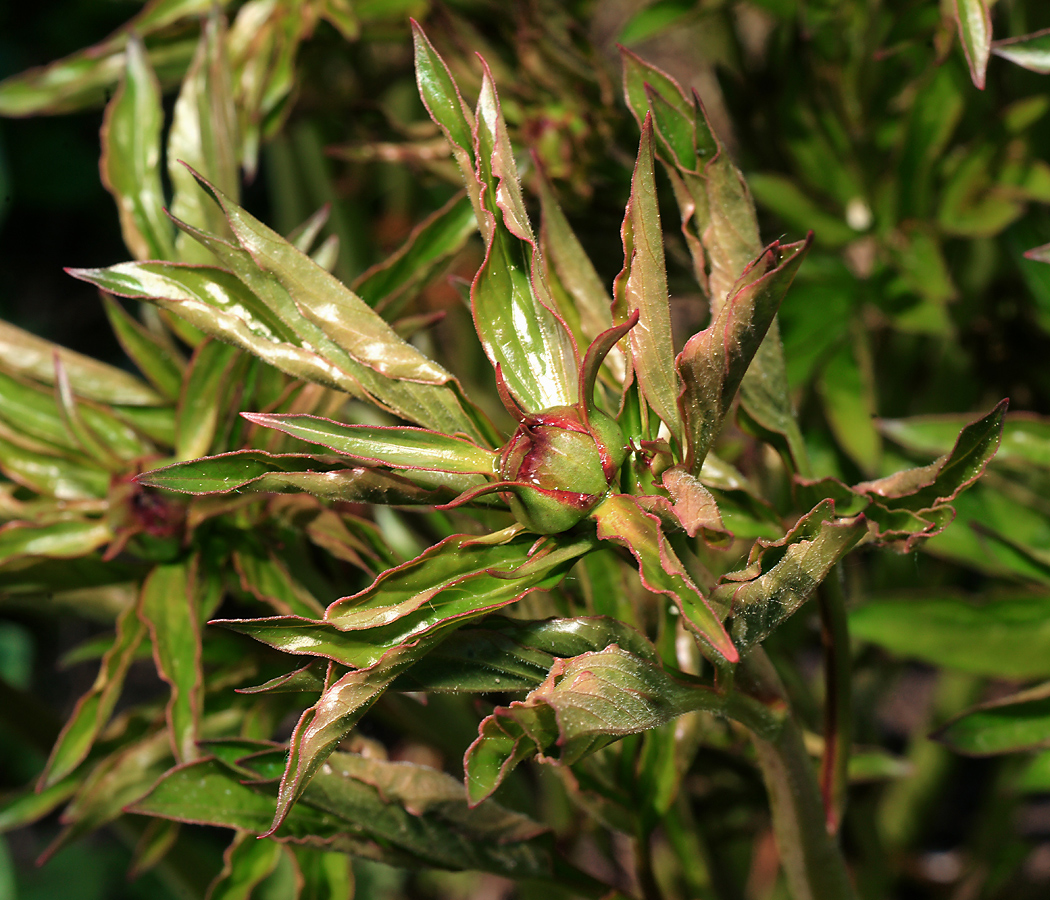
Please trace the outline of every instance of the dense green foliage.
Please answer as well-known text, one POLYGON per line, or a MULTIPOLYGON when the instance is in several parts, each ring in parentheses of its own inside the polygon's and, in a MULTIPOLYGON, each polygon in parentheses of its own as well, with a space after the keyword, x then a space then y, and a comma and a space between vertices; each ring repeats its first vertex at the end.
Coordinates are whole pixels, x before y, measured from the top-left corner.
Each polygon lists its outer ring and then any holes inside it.
POLYGON ((1050 887, 1050 833, 1039 817, 1050 789, 1050 397, 1050 217, 1050 165, 1041 154, 1050 137, 1050 12, 1023 0, 919 2, 448 2, 377 0, 153 0, 101 44, 0 82, 0 115, 19 117, 75 113, 101 121, 101 181, 117 206, 123 258, 76 260, 68 274, 96 288, 121 353, 78 352, 0 320, 0 737, 3 741, 0 891, 98 895, 12 866, 8 849, 58 865, 103 828, 130 850, 131 896, 300 898, 514 896, 838 900, 898 897, 1036 898, 1050 887), (55 682, 48 664, 60 652, 62 666, 92 675, 55 682))

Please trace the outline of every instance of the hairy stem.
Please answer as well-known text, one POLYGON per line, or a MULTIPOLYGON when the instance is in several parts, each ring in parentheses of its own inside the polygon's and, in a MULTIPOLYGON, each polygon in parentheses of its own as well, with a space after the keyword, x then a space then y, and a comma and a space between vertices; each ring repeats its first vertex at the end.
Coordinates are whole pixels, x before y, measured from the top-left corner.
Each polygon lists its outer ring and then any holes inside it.
MULTIPOLYGON (((822 799, 816 775, 803 743, 801 731, 792 716, 786 716, 776 736, 764 737, 753 733, 753 742, 769 795, 775 836, 788 884, 793 900, 854 900, 855 895, 841 850, 827 830, 822 799)), ((771 706, 785 706, 786 700, 779 679, 763 649, 756 646, 741 663, 741 680, 746 676, 751 692, 771 706)))

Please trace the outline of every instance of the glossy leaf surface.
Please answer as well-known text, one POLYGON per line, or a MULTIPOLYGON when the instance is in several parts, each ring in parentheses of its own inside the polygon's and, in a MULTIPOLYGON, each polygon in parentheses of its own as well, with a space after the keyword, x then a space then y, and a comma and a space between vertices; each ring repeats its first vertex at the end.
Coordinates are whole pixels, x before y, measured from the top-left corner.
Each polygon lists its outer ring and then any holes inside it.
POLYGON ((996 55, 1025 68, 1040 74, 1050 74, 1050 29, 1045 29, 1028 35, 994 41, 991 46, 991 51, 996 55))
POLYGON ((955 14, 960 40, 964 50, 973 83, 978 88, 983 90, 985 86, 986 71, 991 48, 992 32, 991 18, 986 0, 954 0, 955 14))
POLYGON ((469 474, 493 474, 496 454, 465 440, 417 428, 347 425, 315 416, 245 413, 244 417, 255 424, 278 430, 301 440, 317 444, 374 465, 386 465, 396 469, 421 469, 469 474))

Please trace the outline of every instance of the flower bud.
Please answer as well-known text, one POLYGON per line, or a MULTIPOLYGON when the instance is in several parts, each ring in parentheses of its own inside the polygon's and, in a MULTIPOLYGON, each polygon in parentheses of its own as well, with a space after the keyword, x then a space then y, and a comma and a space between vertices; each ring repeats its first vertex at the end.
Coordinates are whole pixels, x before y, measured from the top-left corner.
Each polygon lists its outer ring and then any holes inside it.
POLYGON ((607 491, 627 454, 622 433, 614 420, 599 411, 590 412, 588 425, 575 407, 556 407, 526 419, 503 450, 500 462, 500 474, 503 479, 522 486, 502 494, 518 521, 530 530, 543 534, 557 533, 568 529, 583 519, 607 491))

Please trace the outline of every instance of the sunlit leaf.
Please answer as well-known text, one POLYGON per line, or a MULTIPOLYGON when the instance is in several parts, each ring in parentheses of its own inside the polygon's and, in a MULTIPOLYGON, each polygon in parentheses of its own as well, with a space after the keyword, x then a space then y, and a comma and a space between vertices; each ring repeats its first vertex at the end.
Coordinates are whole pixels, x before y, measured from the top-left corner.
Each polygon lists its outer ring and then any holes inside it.
POLYGON ((160 394, 170 401, 177 401, 181 387, 185 362, 170 340, 165 340, 142 325, 117 302, 109 296, 103 295, 103 302, 109 322, 122 347, 130 358, 160 394))
MULTIPOLYGON (((225 23, 221 16, 213 14, 205 22, 193 60, 184 78, 174 110, 167 150, 168 171, 173 189, 171 212, 174 217, 195 227, 221 235, 229 234, 222 212, 216 208, 186 166, 200 172, 228 196, 239 196, 239 147, 225 23)), ((215 262, 211 253, 188 235, 180 232, 175 241, 179 259, 186 262, 206 264, 215 262)))
POLYGON ((109 542, 114 535, 106 522, 93 519, 70 519, 51 523, 41 523, 17 521, 4 524, 0 529, 0 565, 30 557, 38 557, 50 559, 66 559, 85 556, 109 542))
POLYGON ((372 465, 385 465, 397 469, 421 469, 469 474, 494 474, 496 454, 464 439, 416 428, 355 425, 347 425, 315 416, 245 413, 243 417, 256 424, 278 430, 304 441, 321 445, 372 465))
POLYGON ((986 72, 991 47, 992 33, 991 18, 986 0, 955 0, 955 14, 961 43, 963 47, 974 85, 979 89, 984 89, 986 72))
POLYGON ((176 456, 181 460, 193 459, 206 455, 213 442, 223 414, 222 402, 231 379, 231 373, 238 360, 239 354, 235 348, 219 341, 209 340, 201 344, 195 351, 189 365, 180 398, 176 422, 176 456))
POLYGON ((142 259, 169 259, 174 254, 174 230, 164 213, 165 201, 160 175, 160 145, 163 116, 160 86, 151 67, 144 46, 133 34, 126 46, 126 69, 123 80, 106 108, 101 137, 103 150, 100 168, 103 183, 116 200, 125 243, 135 258, 142 259))
POLYGON ((30 377, 47 385, 54 385, 54 353, 58 352, 77 396, 108 403, 132 406, 152 406, 164 404, 164 399, 142 381, 129 373, 115 367, 51 343, 0 319, 0 369, 16 374, 30 377))
POLYGON ((856 490, 874 497, 887 508, 919 511, 949 502, 978 479, 998 447, 1007 404, 1005 399, 984 417, 969 424, 960 432, 950 453, 928 466, 903 471, 879 480, 856 485, 856 490))
POLYGON ((1040 74, 1050 74, 1050 29, 1045 29, 1026 35, 994 41, 991 46, 992 53, 1025 68, 1040 74))

